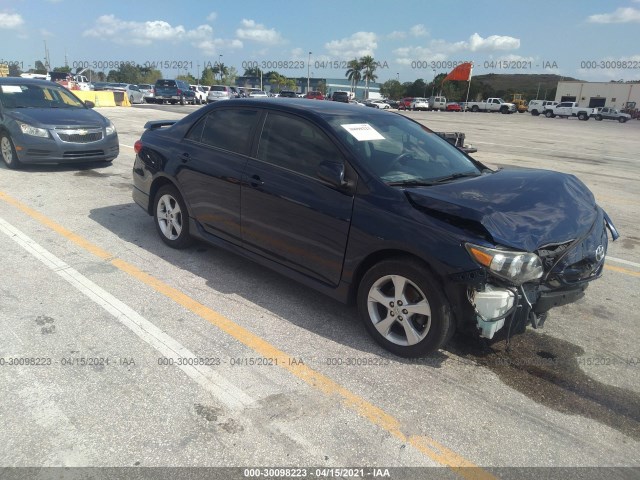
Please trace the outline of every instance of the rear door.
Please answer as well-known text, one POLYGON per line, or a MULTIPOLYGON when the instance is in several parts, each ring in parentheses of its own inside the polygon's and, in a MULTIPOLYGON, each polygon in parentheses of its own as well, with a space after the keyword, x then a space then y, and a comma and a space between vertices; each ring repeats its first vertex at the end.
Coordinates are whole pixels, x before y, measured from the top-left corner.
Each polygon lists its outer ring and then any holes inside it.
POLYGON ((203 116, 189 131, 180 146, 180 150, 176 152, 183 165, 176 175, 186 200, 189 204, 192 217, 198 222, 205 232, 235 244, 241 245, 240 218, 240 182, 251 148, 258 117, 258 109, 246 108, 218 108, 203 116))
POLYGON ((327 284, 337 285, 340 279, 351 219, 353 204, 353 194, 338 189, 317 177, 317 170, 321 162, 327 161, 345 164, 344 158, 332 139, 317 126, 307 120, 292 114, 276 112, 268 112, 265 117, 255 158, 248 161, 242 183, 241 195, 242 215, 242 237, 245 248, 327 284))

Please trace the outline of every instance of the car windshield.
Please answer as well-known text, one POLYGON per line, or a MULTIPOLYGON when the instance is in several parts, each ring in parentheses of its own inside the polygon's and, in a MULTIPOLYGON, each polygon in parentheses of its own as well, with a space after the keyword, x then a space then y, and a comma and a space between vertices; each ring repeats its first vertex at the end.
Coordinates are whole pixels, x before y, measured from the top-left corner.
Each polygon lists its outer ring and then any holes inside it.
POLYGON ((87 108, 79 99, 66 89, 53 83, 49 85, 23 84, 16 83, 11 85, 3 84, 0 88, 0 101, 4 107, 8 109, 23 108, 87 108))
POLYGON ((479 176, 482 172, 477 165, 455 147, 421 125, 402 116, 394 114, 382 115, 355 115, 350 116, 339 115, 329 119, 335 131, 350 148, 368 170, 383 181, 391 185, 430 185, 468 176, 479 176))

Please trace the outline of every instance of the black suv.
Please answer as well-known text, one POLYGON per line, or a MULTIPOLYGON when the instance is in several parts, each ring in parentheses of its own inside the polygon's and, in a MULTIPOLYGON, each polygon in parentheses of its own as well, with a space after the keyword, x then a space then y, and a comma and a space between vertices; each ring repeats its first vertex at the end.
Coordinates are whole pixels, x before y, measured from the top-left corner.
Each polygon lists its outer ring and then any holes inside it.
POLYGON ((163 103, 168 102, 172 104, 180 103, 182 105, 188 103, 195 104, 196 99, 195 92, 190 89, 190 85, 184 81, 180 80, 161 79, 156 81, 154 88, 154 103, 163 103))
POLYGON ((279 95, 280 97, 293 98, 297 98, 297 96, 296 92, 289 90, 282 90, 279 95))
POLYGON ((340 91, 332 93, 332 100, 340 102, 349 103, 349 96, 348 92, 340 91))

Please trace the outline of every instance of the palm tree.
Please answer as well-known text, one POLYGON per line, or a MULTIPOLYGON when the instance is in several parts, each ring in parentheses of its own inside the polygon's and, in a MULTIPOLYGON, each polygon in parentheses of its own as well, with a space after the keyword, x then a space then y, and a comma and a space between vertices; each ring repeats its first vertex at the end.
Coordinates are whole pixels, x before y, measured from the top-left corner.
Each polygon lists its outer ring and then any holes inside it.
POLYGON ((374 73, 377 66, 375 61, 373 57, 369 55, 360 58, 360 62, 362 66, 363 72, 363 77, 365 81, 365 95, 368 96, 369 90, 369 81, 373 82, 377 79, 377 75, 374 73))
POLYGON ((351 91, 357 94, 357 85, 362 78, 362 67, 361 63, 357 59, 353 59, 347 63, 348 68, 345 75, 351 83, 351 91))

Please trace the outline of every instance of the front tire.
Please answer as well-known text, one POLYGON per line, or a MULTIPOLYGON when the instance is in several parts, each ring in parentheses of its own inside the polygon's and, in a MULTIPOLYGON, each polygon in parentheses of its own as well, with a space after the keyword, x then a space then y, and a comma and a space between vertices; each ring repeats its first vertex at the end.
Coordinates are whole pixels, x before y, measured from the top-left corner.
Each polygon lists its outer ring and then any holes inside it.
POLYGON ((627 119, 623 117, 619 117, 618 119, 619 123, 624 123, 628 120, 627 119))
POLYGON ((549 111, 545 112, 545 117, 548 118, 554 118, 555 116, 555 115, 552 111, 549 111))
POLYGON ((602 115, 599 114, 595 116, 595 120, 600 121, 604 120, 603 119, 602 115))
POLYGON ((454 327, 451 317, 449 304, 438 283, 433 278, 426 265, 414 259, 404 258, 394 258, 377 263, 363 277, 358 290, 358 308, 360 316, 371 336, 384 348, 399 356, 406 357, 417 357, 427 355, 441 348, 452 335, 454 327))
POLYGON ((18 159, 17 154, 15 148, 11 139, 7 133, 3 133, 0 137, 0 149, 3 161, 9 169, 18 169, 21 165, 18 159))
POLYGON ((154 217, 156 228, 163 242, 169 246, 176 249, 182 249, 187 247, 192 243, 192 239, 189 233, 189 215, 185 204, 179 191, 172 185, 165 185, 158 190, 154 200, 154 217))
POLYGON ((538 116, 541 114, 536 110, 532 110, 531 113, 534 116, 538 116))

